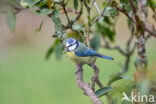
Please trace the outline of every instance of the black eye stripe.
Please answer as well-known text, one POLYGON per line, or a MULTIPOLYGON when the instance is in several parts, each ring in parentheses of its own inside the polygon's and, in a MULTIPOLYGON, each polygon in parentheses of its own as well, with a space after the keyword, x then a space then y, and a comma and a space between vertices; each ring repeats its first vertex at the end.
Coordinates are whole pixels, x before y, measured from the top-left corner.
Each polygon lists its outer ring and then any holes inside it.
POLYGON ((68 48, 71 46, 76 45, 76 49, 77 48, 79 44, 77 40, 75 43, 70 45, 67 47, 66 48, 66 49, 69 53, 70 51, 68 48))
POLYGON ((76 40, 74 43, 69 45, 68 47, 72 46, 78 43, 76 40))
POLYGON ((75 45, 76 43, 69 45, 68 47, 75 45))
POLYGON ((75 44, 72 44, 67 47, 66 48, 68 52, 70 52, 69 47, 75 45, 77 43, 73 43, 75 44))

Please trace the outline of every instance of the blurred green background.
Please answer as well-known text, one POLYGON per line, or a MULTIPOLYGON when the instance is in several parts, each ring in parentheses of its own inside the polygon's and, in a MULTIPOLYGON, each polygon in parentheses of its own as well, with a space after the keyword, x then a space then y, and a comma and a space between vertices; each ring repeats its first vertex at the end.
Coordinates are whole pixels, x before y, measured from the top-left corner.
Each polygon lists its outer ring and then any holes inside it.
MULTIPOLYGON (((54 55, 51 56, 50 60, 46 61, 45 56, 47 50, 53 42, 52 34, 54 31, 54 27, 50 19, 46 20, 40 33, 35 34, 35 29, 39 27, 40 23, 44 17, 37 16, 32 12, 25 10, 17 15, 17 20, 16 29, 14 33, 12 33, 9 31, 6 23, 5 14, 0 14, 0 104, 89 104, 91 103, 88 97, 84 95, 82 91, 77 87, 75 80, 75 66, 73 62, 68 59, 65 54, 60 61, 56 60, 54 55)), ((113 61, 98 59, 96 63, 100 70, 100 79, 104 84, 108 81, 109 76, 121 70, 121 65, 124 64, 124 57, 120 55, 117 51, 111 51, 104 49, 100 49, 100 52, 115 58, 115 60, 113 61)), ((130 33, 129 32, 127 26, 125 17, 121 16, 116 26, 117 35, 115 43, 111 44, 119 44, 123 48, 124 44, 130 33)), ((150 39, 147 43, 147 51, 149 63, 149 67, 156 64, 156 54, 155 56, 156 50, 155 45, 156 43, 154 39, 150 39)), ((89 81, 93 73, 92 69, 85 65, 84 70, 85 81, 89 81)), ((133 65, 136 55, 136 51, 131 60, 130 68, 127 74, 128 76, 132 76, 135 71, 134 64, 133 65)), ((150 22, 153 22, 150 16, 149 18, 150 22)), ((103 96, 101 100, 105 100, 103 96)))

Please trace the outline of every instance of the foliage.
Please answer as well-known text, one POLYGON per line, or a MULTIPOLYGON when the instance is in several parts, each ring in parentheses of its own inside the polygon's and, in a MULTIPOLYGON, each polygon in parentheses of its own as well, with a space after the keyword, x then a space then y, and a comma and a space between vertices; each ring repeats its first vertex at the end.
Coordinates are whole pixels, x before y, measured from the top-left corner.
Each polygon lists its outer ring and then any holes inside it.
POLYGON ((112 88, 110 87, 104 87, 102 88, 98 90, 97 90, 95 94, 96 94, 96 96, 100 97, 107 94, 112 91, 112 88))
MULTIPOLYGON (((47 52, 46 59, 50 58, 51 54, 55 53, 56 59, 61 59, 63 48, 63 42, 69 37, 73 37, 79 40, 87 45, 97 51, 101 46, 108 49, 118 50, 126 59, 125 64, 123 67, 122 72, 117 73, 112 75, 109 80, 106 87, 100 87, 95 93, 97 97, 102 97, 103 95, 107 95, 107 97, 111 98, 111 104, 122 104, 128 103, 121 100, 122 96, 122 91, 128 94, 132 91, 138 92, 139 90, 142 94, 145 89, 147 94, 151 93, 150 92, 150 86, 151 80, 146 79, 146 69, 147 62, 146 53, 146 49, 145 45, 147 40, 151 35, 156 37, 154 26, 151 26, 146 19, 148 15, 148 7, 150 7, 154 13, 153 18, 156 20, 155 12, 156 4, 154 0, 145 0, 142 2, 144 0, 112 0, 102 1, 100 8, 96 3, 96 0, 21 0, 20 2, 21 6, 17 5, 14 6, 14 2, 18 2, 13 0, 14 1, 7 1, 9 8, 6 16, 9 29, 14 33, 16 22, 16 14, 23 9, 23 7, 28 9, 34 12, 40 16, 45 16, 49 17, 54 24, 55 28, 55 32, 53 34, 53 38, 55 38, 54 42, 47 52), (123 13, 126 17, 128 27, 132 35, 126 37, 130 37, 125 45, 126 49, 125 50, 118 46, 111 47, 110 44, 115 43, 116 35, 115 26, 117 21, 119 17, 119 13, 123 13), (138 71, 136 76, 129 78, 122 75, 128 70, 129 66, 130 59, 136 47, 137 51, 138 49, 137 58, 135 64, 138 71), (96 9, 99 15, 93 14, 92 9, 96 9), (135 35, 137 42, 133 43, 132 41, 135 35), (117 81, 121 81, 121 83, 115 86, 114 85, 117 81), (74 17, 70 17, 69 14, 70 13, 74 14, 74 17), (83 15, 85 22, 80 19, 83 15), (145 35, 146 32, 149 33, 149 36, 145 35), (63 14, 65 18, 61 18, 63 14), (64 19, 66 19, 66 23, 64 23, 64 19), (87 14, 84 13, 86 9, 87 14), (106 44, 104 46, 100 43, 106 44), (70 4, 71 8, 68 8, 70 4)), ((42 20, 40 25, 36 32, 40 32, 43 24, 44 20, 42 20)))
POLYGON ((9 29, 13 32, 14 32, 16 23, 16 17, 11 8, 8 8, 7 18, 7 22, 9 29))

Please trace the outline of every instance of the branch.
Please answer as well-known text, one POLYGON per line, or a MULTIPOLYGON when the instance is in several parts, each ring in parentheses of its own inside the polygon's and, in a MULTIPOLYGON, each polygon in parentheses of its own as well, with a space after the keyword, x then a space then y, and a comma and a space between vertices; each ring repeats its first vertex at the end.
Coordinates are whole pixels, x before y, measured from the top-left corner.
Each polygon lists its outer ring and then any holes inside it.
POLYGON ((145 42, 148 42, 146 41, 152 37, 150 36, 152 35, 148 34, 145 39, 145 42))
POLYGON ((127 16, 133 23, 135 23, 134 19, 131 17, 130 16, 127 11, 123 8, 122 8, 115 6, 117 10, 121 12, 127 16))
MULTIPOLYGON (((68 23, 67 25, 62 25, 65 29, 69 29, 68 28, 74 31, 76 31, 72 29, 72 25, 81 17, 83 8, 83 4, 81 0, 80 0, 81 2, 81 7, 79 12, 76 12, 74 13, 78 15, 72 20, 69 19, 68 12, 72 12, 76 11, 71 8, 66 9, 65 6, 66 6, 68 2, 64 3, 64 1, 62 2, 54 2, 59 5, 63 8, 63 12, 62 10, 61 13, 65 13, 68 23)), ((76 32, 78 32, 77 30, 76 32)))
POLYGON ((92 0, 92 5, 90 7, 91 9, 94 5, 95 0, 92 0))
POLYGON ((132 40, 134 36, 134 34, 132 32, 131 35, 127 42, 126 46, 127 50, 128 53, 129 51, 132 40))
POLYGON ((132 43, 132 41, 134 37, 134 31, 132 30, 134 30, 132 27, 131 34, 131 35, 127 42, 126 47, 127 52, 126 50, 126 57, 125 55, 126 58, 123 68, 124 69, 120 70, 122 71, 116 74, 121 75, 127 72, 127 70, 128 70, 131 57, 133 54, 136 48, 136 44, 135 43, 130 51, 130 47, 132 43))
POLYGON ((133 14, 134 16, 137 29, 140 29, 141 26, 140 25, 139 16, 138 18, 137 11, 133 2, 133 0, 129 0, 131 8, 132 8, 133 14))
POLYGON ((147 4, 146 6, 147 2, 146 4, 147 0, 145 3, 145 0, 138 0, 138 8, 139 16, 142 21, 144 25, 145 30, 153 36, 156 37, 156 29, 154 28, 155 27, 150 24, 149 23, 147 19, 146 18, 145 13, 146 15, 146 10, 144 9, 147 9, 147 4))
POLYGON ((65 2, 62 2, 61 5, 63 9, 67 19, 69 27, 70 25, 71 27, 71 24, 67 11, 65 6, 67 6, 63 3, 65 2))
MULTIPOLYGON (((116 74, 121 75, 125 73, 126 72, 127 72, 129 65, 129 64, 131 57, 133 54, 136 48, 136 44, 134 44, 131 50, 127 51, 126 60, 123 68, 121 72, 120 72, 116 74)), ((145 37, 145 42, 147 42, 147 41, 151 36, 152 35, 147 35, 146 39, 145 37)), ((132 39, 130 38, 128 41, 130 41, 132 39)))
MULTIPOLYGON (((83 71, 82 70, 80 71, 76 74, 76 80, 77 84, 79 87, 80 88, 84 91, 85 95, 86 93, 87 95, 94 104, 104 104, 102 102, 95 94, 88 84, 84 83, 83 78, 83 71)), ((80 65, 76 65, 77 68, 80 68, 80 65)))
POLYGON ((91 87, 94 92, 95 92, 95 83, 101 88, 103 88, 103 86, 99 79, 98 74, 99 76, 99 69, 95 64, 96 59, 93 59, 91 64, 88 64, 89 66, 93 68, 94 72, 94 76, 92 78, 92 86, 91 87))
POLYGON ((71 25, 75 23, 81 16, 82 15, 83 5, 82 0, 81 3, 81 7, 79 12, 77 16, 72 20, 71 25))
POLYGON ((99 8, 96 3, 95 1, 94 3, 93 3, 99 14, 101 14, 101 12, 99 8))
POLYGON ((121 54, 125 56, 125 62, 123 67, 121 71, 122 72, 118 72, 117 75, 121 75, 127 72, 129 65, 131 57, 132 56, 134 51, 135 51, 136 47, 136 44, 133 45, 132 49, 130 49, 131 45, 132 45, 132 41, 134 37, 134 26, 131 31, 131 35, 127 41, 126 46, 125 44, 126 50, 121 49, 120 46, 113 46, 115 47, 110 46, 110 43, 109 42, 104 39, 106 38, 103 38, 105 43, 106 44, 102 47, 113 50, 116 50, 121 54))
POLYGON ((132 52, 124 52, 124 50, 123 50, 118 46, 111 47, 109 44, 108 42, 107 45, 103 46, 103 47, 108 49, 120 51, 118 52, 126 57, 126 61, 125 62, 122 70, 120 70, 122 71, 116 74, 121 75, 125 73, 125 71, 126 73, 128 69, 131 56, 133 53, 136 47, 136 43, 134 46, 131 51, 132 52))
POLYGON ((111 44, 104 38, 103 37, 105 44, 104 46, 103 44, 103 48, 109 49, 112 50, 116 50, 123 55, 126 56, 126 54, 123 49, 120 48, 120 46, 114 46, 114 47, 109 45, 111 44))
MULTIPOLYGON (((99 70, 99 68, 95 65, 91 65, 91 66, 94 70, 94 76, 92 78, 92 83, 91 87, 94 92, 95 92, 95 84, 98 78, 99 70)), ((100 86, 101 86, 101 85, 100 84, 100 86)))
POLYGON ((87 12, 91 12, 90 11, 91 8, 87 5, 87 1, 85 0, 83 0, 84 4, 85 8, 86 6, 87 12))
POLYGON ((106 6, 105 7, 101 13, 100 16, 99 16, 96 18, 91 22, 91 26, 99 20, 100 18, 104 16, 104 11, 105 13, 106 9, 111 1, 112 0, 107 0, 106 6))
POLYGON ((130 49, 132 42, 132 41, 134 37, 134 34, 135 28, 133 24, 131 30, 131 35, 126 44, 126 46, 127 54, 128 54, 132 55, 136 47, 136 46, 135 42, 131 50, 130 49))

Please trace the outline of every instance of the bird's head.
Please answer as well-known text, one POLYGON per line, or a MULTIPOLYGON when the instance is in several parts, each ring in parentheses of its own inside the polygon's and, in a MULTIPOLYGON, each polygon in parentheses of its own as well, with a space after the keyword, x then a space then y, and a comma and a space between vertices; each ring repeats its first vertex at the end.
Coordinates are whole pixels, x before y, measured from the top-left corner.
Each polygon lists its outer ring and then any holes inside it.
POLYGON ((79 45, 78 41, 73 38, 68 38, 65 43, 66 49, 68 52, 75 50, 78 46, 79 45))

